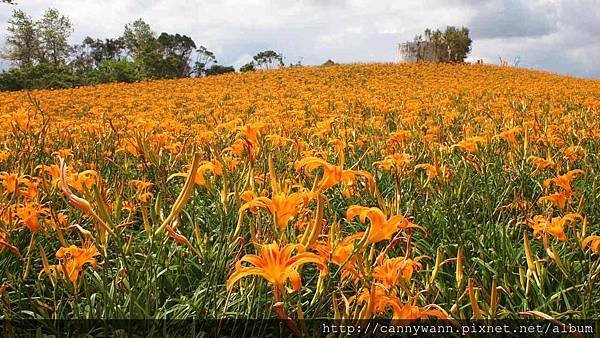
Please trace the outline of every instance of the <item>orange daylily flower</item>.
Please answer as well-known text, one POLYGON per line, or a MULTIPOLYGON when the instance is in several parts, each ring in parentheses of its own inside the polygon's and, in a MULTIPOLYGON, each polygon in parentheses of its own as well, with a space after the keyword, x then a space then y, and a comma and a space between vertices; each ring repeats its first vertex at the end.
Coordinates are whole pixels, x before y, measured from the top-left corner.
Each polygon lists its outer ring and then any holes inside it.
POLYGON ((388 219, 380 209, 375 207, 370 208, 356 205, 353 205, 348 208, 346 218, 348 221, 357 216, 359 216, 361 223, 366 223, 366 219, 370 219, 371 226, 366 233, 366 244, 375 243, 385 240, 391 239, 394 234, 401 229, 416 228, 423 230, 425 232, 424 228, 413 223, 401 215, 397 215, 393 216, 388 219))
POLYGON ((355 258, 348 260, 353 251, 355 246, 355 242, 359 240, 364 236, 364 232, 358 232, 341 239, 343 240, 335 245, 331 254, 331 262, 341 266, 344 262, 348 261, 348 265, 343 268, 350 268, 353 264, 355 258))
MULTIPOLYGON (((58 187, 60 183, 61 178, 60 177, 60 168, 58 165, 54 164, 49 166, 45 165, 41 165, 36 167, 36 171, 39 169, 41 169, 43 173, 47 173, 50 174, 50 183, 52 187, 58 187)), ((43 180, 46 177, 42 176, 41 176, 43 180)))
POLYGON ((387 142, 392 145, 402 145, 404 144, 413 138, 412 134, 410 131, 406 130, 397 130, 399 131, 392 132, 389 137, 388 136, 387 142))
POLYGON ((260 132, 268 128, 267 124, 261 122, 257 122, 238 127, 236 128, 241 136, 248 142, 253 146, 257 145, 258 141, 258 137, 260 136, 260 132))
MULTIPOLYGON (((392 309, 392 319, 397 320, 409 320, 426 319, 432 317, 436 317, 446 319, 451 318, 445 311, 438 307, 433 305, 423 307, 419 307, 412 304, 403 304, 394 291, 388 292, 382 285, 376 285, 370 290, 364 287, 360 292, 357 301, 360 305, 362 303, 367 303, 369 307, 368 314, 373 314, 380 315, 384 314, 387 309, 392 309)), ((365 319, 370 318, 368 315, 365 319)))
POLYGON ((143 203, 148 203, 153 196, 153 193, 150 192, 151 187, 155 184, 152 183, 144 180, 130 180, 129 183, 130 184, 136 188, 136 191, 135 195, 138 200, 143 203))
POLYGON ((0 162, 5 162, 11 155, 11 153, 10 152, 6 150, 2 150, 1 152, 0 150, 0 162))
POLYGON ((350 301, 356 300, 358 304, 367 303, 368 309, 367 313, 362 312, 363 319, 369 319, 373 313, 377 315, 382 314, 389 308, 400 308, 400 302, 394 290, 390 292, 381 285, 375 284, 371 289, 367 288, 363 288, 359 291, 358 296, 354 296, 350 298, 350 301))
POLYGON ((266 208, 273 216, 279 228, 284 229, 292 218, 295 217, 302 207, 308 204, 310 198, 309 194, 301 192, 288 193, 286 192, 280 192, 278 193, 274 193, 272 198, 264 197, 258 197, 254 198, 240 207, 239 211, 241 220, 244 210, 256 211, 256 208, 266 208))
POLYGON ((446 166, 436 166, 431 164, 425 163, 421 164, 419 164, 415 166, 415 170, 418 169, 424 169, 428 179, 431 180, 431 179, 440 178, 444 180, 446 180, 450 179, 452 174, 446 166))
POLYGON ((37 196, 37 183, 35 179, 31 179, 29 175, 19 175, 15 173, 0 172, 0 184, 5 191, 11 193, 16 193, 27 198, 32 198, 37 196))
POLYGON ((408 258, 400 257, 395 257, 397 258, 386 259, 378 266, 374 268, 373 274, 373 278, 379 281, 387 288, 389 288, 397 283, 400 277, 407 281, 410 280, 416 268, 422 268, 421 264, 417 261, 408 258))
POLYGON ((321 258, 316 254, 302 250, 303 252, 294 255, 293 252, 301 246, 294 244, 288 244, 281 248, 275 241, 271 244, 262 245, 259 255, 248 254, 241 258, 236 264, 235 270, 229 278, 227 282, 227 289, 230 290, 237 281, 247 276, 257 275, 262 277, 279 289, 289 279, 295 292, 301 289, 301 277, 297 270, 303 265, 309 263, 315 263, 322 271, 326 270, 326 266, 321 258), (244 267, 241 262, 246 262, 252 265, 251 267, 244 267))
POLYGON ((318 168, 323 168, 323 176, 317 184, 319 190, 324 191, 340 183, 344 184, 346 187, 345 192, 346 196, 349 193, 348 188, 353 186, 357 181, 358 177, 363 177, 367 180, 368 184, 371 189, 375 189, 375 181, 372 174, 366 171, 360 170, 344 170, 342 166, 336 166, 329 163, 322 159, 315 157, 307 157, 295 163, 294 168, 299 171, 303 168, 308 172, 311 172, 318 168))
POLYGON ((39 195, 38 184, 37 178, 21 177, 18 182, 24 186, 18 188, 18 194, 24 197, 26 201, 32 199, 34 199, 39 195))
POLYGON ((219 161, 213 160, 215 161, 205 161, 201 162, 197 170, 195 177, 195 183, 201 186, 206 186, 206 182, 205 175, 206 172, 210 172, 216 176, 223 176, 223 165, 219 161))
POLYGON ((61 149, 55 152, 59 157, 66 158, 73 155, 72 149, 68 148, 64 148, 66 149, 61 149))
POLYGON ((540 204, 544 202, 549 202, 557 207, 561 210, 564 210, 566 205, 567 201, 571 201, 572 195, 571 191, 562 191, 556 193, 540 197, 537 203, 540 204))
POLYGON ((122 147, 116 151, 124 151, 129 153, 136 157, 140 157, 141 155, 140 149, 138 147, 134 142, 133 140, 124 140, 120 143, 122 143, 122 147))
POLYGON ((101 255, 100 254, 94 245, 86 247, 80 248, 72 244, 70 247, 61 247, 56 253, 56 257, 59 261, 59 265, 53 266, 57 271, 61 272, 76 286, 79 275, 84 268, 85 264, 89 264, 95 267, 97 263, 95 256, 101 255))
MULTIPOLYGON (((206 173, 209 172, 216 176, 223 176, 223 165, 218 161, 214 160, 212 161, 204 161, 200 162, 195 174, 194 179, 195 184, 202 186, 206 186, 207 182, 206 181, 206 173)), ((177 173, 169 176, 168 180, 174 177, 187 177, 188 173, 177 173)))
POLYGON ((12 193, 16 192, 19 182, 19 177, 16 173, 0 172, 0 179, 2 183, 3 188, 7 191, 11 193, 12 193))
MULTIPOLYGON (((268 129, 268 125, 264 123, 260 122, 256 122, 239 127, 237 127, 238 135, 241 139, 242 143, 237 145, 238 149, 235 152, 236 154, 241 155, 242 151, 246 150, 252 163, 254 161, 256 149, 258 149, 258 139, 262 131, 268 129)), ((232 149, 234 146, 232 143, 232 149)))
POLYGON ((474 137, 471 137, 457 143, 451 146, 450 149, 458 148, 462 150, 470 153, 474 153, 477 152, 478 148, 478 144, 486 142, 485 138, 478 136, 474 137))
POLYGON ((324 240, 320 240, 314 243, 310 248, 315 250, 320 257, 325 261, 329 261, 341 267, 342 271, 341 278, 344 279, 348 277, 356 280, 359 276, 356 266, 357 262, 357 258, 355 257, 350 258, 350 256, 354 250, 355 246, 355 242, 359 241, 363 236, 365 232, 358 232, 343 238, 340 242, 333 244, 331 239, 329 236, 325 236, 324 240))
POLYGON ((67 176, 67 184, 79 192, 83 192, 86 190, 90 190, 91 188, 96 182, 98 175, 96 171, 92 170, 87 170, 80 173, 72 173, 67 176))
POLYGON ((550 185, 552 183, 566 191, 572 191, 571 182, 580 175, 584 173, 583 170, 575 169, 568 172, 555 178, 547 179, 544 181, 543 186, 547 189, 550 185))
POLYGON ((592 235, 585 238, 582 243, 582 248, 584 248, 584 249, 589 246, 591 251, 600 254, 600 236, 596 236, 592 235))
POLYGON ((246 190, 239 195, 240 199, 246 202, 248 202, 252 201, 255 197, 254 191, 246 190))
POLYGON ((545 188, 549 187, 552 182, 563 190, 549 195, 543 196, 538 200, 538 204, 546 201, 555 205, 562 210, 564 210, 566 203, 572 199, 573 195, 571 184, 572 180, 581 174, 583 174, 582 170, 576 169, 578 170, 572 170, 563 175, 556 177, 557 178, 546 179, 543 184, 545 188))
POLYGON ((565 157, 568 161, 573 162, 578 160, 578 159, 586 154, 586 150, 580 146, 575 145, 569 147, 565 149, 564 154, 565 157))
MULTIPOLYGON (((252 202, 256 197, 257 197, 253 191, 247 190, 239 194, 240 201, 241 200, 245 202, 248 203, 252 202)), ((257 212, 257 206, 249 206, 248 209, 251 213, 256 214, 257 212)))
POLYGON ((569 226, 572 223, 576 222, 577 219, 583 219, 581 215, 573 213, 571 213, 561 217, 555 217, 551 218, 541 215, 537 215, 527 222, 530 227, 534 229, 533 235, 539 237, 543 234, 549 234, 555 236, 559 240, 564 242, 567 238, 565 232, 565 226, 569 226))
POLYGON ((237 156, 241 156, 246 148, 246 143, 244 140, 240 139, 236 139, 236 140, 232 142, 230 146, 224 149, 223 148, 223 152, 230 152, 237 156))
POLYGON ((292 139, 275 134, 270 134, 265 137, 266 140, 271 142, 271 144, 275 147, 281 147, 293 142, 292 139))
POLYGON ((520 127, 514 127, 514 128, 504 131, 494 136, 493 138, 499 138, 505 140, 514 146, 518 144, 516 137, 517 135, 522 133, 524 128, 520 127))
POLYGON ((527 160, 531 162, 536 168, 536 170, 540 171, 545 170, 554 166, 556 164, 550 159, 546 159, 536 156, 530 156, 527 160))
POLYGON ((404 153, 398 153, 391 155, 387 156, 381 161, 375 162, 374 165, 376 168, 380 168, 384 170, 390 170, 394 168, 398 171, 407 166, 412 162, 414 158, 412 155, 404 153))
POLYGON ((50 211, 48 208, 38 204, 39 203, 28 203, 24 205, 18 205, 16 210, 16 214, 19 219, 20 224, 25 225, 32 232, 38 232, 41 227, 40 221, 40 217, 46 216, 50 211))

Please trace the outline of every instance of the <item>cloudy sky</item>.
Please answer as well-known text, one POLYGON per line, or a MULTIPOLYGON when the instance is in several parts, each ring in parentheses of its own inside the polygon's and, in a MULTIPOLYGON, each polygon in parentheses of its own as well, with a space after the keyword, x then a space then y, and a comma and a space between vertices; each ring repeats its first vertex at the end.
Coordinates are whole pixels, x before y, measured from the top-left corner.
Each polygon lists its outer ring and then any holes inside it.
MULTIPOLYGON (((470 60, 481 59, 488 63, 499 63, 499 56, 510 61, 518 56, 521 60, 520 66, 585 77, 600 78, 600 0, 372 0, 209 0, 147 0, 17 0, 18 6, 0 5, 0 24, 6 25, 13 9, 18 7, 37 19, 49 7, 56 8, 71 18, 76 32, 71 37, 72 43, 78 43, 87 35, 100 38, 119 37, 125 24, 141 17, 158 33, 164 32, 187 34, 199 45, 203 45, 215 52, 220 64, 238 66, 250 60, 252 55, 261 50, 273 49, 284 54, 286 63, 319 64, 329 59, 339 62, 388 62, 394 60, 396 44, 411 39, 428 27, 443 28, 448 25, 470 27, 473 44, 470 60)), ((0 33, 0 40, 4 42, 5 28, 0 33)))

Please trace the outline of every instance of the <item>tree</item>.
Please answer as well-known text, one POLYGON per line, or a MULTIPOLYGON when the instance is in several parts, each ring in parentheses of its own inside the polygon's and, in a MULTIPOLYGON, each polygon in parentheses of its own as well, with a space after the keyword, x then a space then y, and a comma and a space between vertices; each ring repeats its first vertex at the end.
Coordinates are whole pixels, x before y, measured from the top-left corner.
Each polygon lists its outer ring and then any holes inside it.
POLYGON ((116 82, 124 82, 129 83, 141 80, 145 78, 141 64, 137 61, 130 61, 126 59, 120 60, 105 60, 101 62, 95 70, 89 71, 84 74, 85 82, 89 84, 116 82))
POLYGON ((41 63, 35 65, 22 68, 14 68, 6 72, 0 73, 0 90, 42 89, 57 88, 68 88, 82 84, 80 77, 74 75, 66 65, 57 65, 49 63, 41 63))
POLYGON ((336 63, 330 59, 328 59, 328 60, 324 62, 321 66, 325 66, 325 67, 329 66, 333 66, 337 64, 336 63))
POLYGON ((48 9, 45 13, 43 17, 38 23, 40 37, 44 61, 52 63, 56 65, 65 64, 71 53, 72 49, 68 42, 69 37, 73 31, 72 24, 69 18, 63 15, 56 9, 48 9))
POLYGON ((169 69, 170 77, 186 77, 190 75, 193 69, 190 65, 192 52, 195 50, 196 46, 195 42, 189 37, 185 35, 175 34, 169 34, 162 32, 157 41, 160 47, 163 59, 167 62, 165 64, 169 69))
POLYGON ((108 38, 103 40, 99 39, 94 39, 88 36, 83 40, 82 44, 74 46, 74 54, 75 56, 71 64, 75 71, 79 72, 92 69, 97 69, 100 64, 105 61, 119 61, 125 58, 125 47, 122 38, 108 38))
POLYGON ((210 68, 207 65, 217 63, 214 53, 210 51, 204 46, 200 46, 196 51, 196 60, 193 69, 193 73, 199 76, 206 75, 206 71, 210 68))
POLYGON ((103 41, 99 39, 94 40, 88 36, 84 41, 84 45, 89 46, 91 55, 95 62, 98 64, 104 61, 119 61, 124 57, 125 49, 125 45, 122 38, 115 38, 117 39, 108 38, 103 41))
POLYGON ((235 70, 233 66, 228 66, 216 65, 217 64, 213 65, 208 69, 205 71, 206 76, 218 75, 228 73, 235 72, 235 70))
POLYGON ((84 42, 88 39, 86 38, 82 44, 73 46, 73 52, 72 54, 73 58, 70 65, 74 72, 80 74, 87 71, 94 69, 97 64, 92 56, 91 48, 84 42))
POLYGON ((135 60, 139 60, 145 69, 145 72, 153 78, 175 78, 186 77, 192 74, 193 70, 191 63, 191 56, 196 47, 194 41, 189 37, 184 35, 176 34, 161 33, 161 34, 154 44, 148 46, 135 60))
POLYGON ((254 62, 249 62, 240 67, 239 71, 242 72, 247 72, 254 71, 256 70, 254 62))
POLYGON ((43 60, 57 65, 61 64, 65 64, 70 55, 72 49, 68 42, 68 39, 73 31, 72 24, 69 18, 63 15, 56 9, 48 9, 42 18, 38 23, 42 49, 43 60))
POLYGON ((9 60, 20 67, 25 67, 33 65, 39 60, 41 51, 41 43, 37 25, 32 18, 20 10, 14 10, 11 19, 8 20, 9 25, 7 29, 8 33, 6 40, 7 51, 3 54, 3 58, 9 60))
POLYGON ((20 10, 14 10, 12 18, 9 20, 8 35, 6 42, 8 50, 3 57, 12 61, 20 67, 28 67, 40 63, 50 62, 55 65, 65 65, 71 53, 72 49, 68 42, 69 37, 73 31, 72 25, 68 17, 62 15, 55 9, 48 9, 40 21, 34 22, 32 18, 20 10))
POLYGON ((451 26, 446 29, 443 35, 443 40, 448 48, 448 57, 449 61, 454 62, 464 62, 464 60, 471 51, 471 45, 472 41, 469 37, 469 29, 463 26, 461 29, 451 26))
POLYGON ((463 62, 471 50, 471 45, 472 41, 469 37, 469 29, 465 27, 457 28, 453 26, 448 26, 445 31, 426 29, 424 34, 425 40, 421 35, 417 35, 414 40, 417 50, 417 60, 428 60, 427 55, 432 55, 433 61, 448 62, 463 62))
POLYGON ((284 66, 283 59, 283 55, 279 54, 272 50, 268 50, 260 52, 253 57, 257 67, 264 69, 271 69, 284 66))
MULTIPOLYGON (((426 29, 425 32, 426 41, 432 43, 433 43, 433 56, 435 61, 448 61, 448 56, 447 52, 448 48, 443 39, 443 34, 439 29, 435 31, 429 30, 431 29, 426 29)), ((421 40, 419 35, 419 39, 421 40)))
POLYGON ((139 19, 131 23, 126 24, 122 38, 122 40, 127 50, 127 52, 133 59, 137 59, 143 53, 154 49, 156 41, 155 34, 151 29, 150 25, 141 19, 139 19))

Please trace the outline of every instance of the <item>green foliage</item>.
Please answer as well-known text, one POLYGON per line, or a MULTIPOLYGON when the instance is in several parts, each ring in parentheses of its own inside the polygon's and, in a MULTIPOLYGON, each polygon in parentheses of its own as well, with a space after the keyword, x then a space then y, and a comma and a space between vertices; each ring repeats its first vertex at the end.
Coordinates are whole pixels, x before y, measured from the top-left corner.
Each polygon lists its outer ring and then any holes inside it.
POLYGON ((249 62, 240 67, 239 71, 243 73, 244 72, 255 71, 256 69, 254 62, 249 62))
POLYGON ((30 66, 39 61, 41 53, 41 44, 39 31, 37 27, 37 23, 28 15, 24 12, 20 10, 14 10, 12 16, 8 21, 7 36, 5 41, 6 51, 3 55, 4 58, 19 66, 30 66))
POLYGON ((95 40, 90 37, 85 38, 81 47, 88 49, 88 53, 96 64, 98 64, 106 60, 110 60, 117 61, 123 59, 125 56, 125 44, 122 38, 118 38, 114 39, 108 38, 104 40, 98 39, 95 40))
POLYGON ((471 45, 472 41, 469 37, 469 28, 463 27, 460 29, 452 26, 447 28, 443 35, 443 40, 448 47, 448 57, 449 61, 456 62, 463 62, 471 50, 471 45))
MULTIPOLYGON (((180 78, 184 77, 216 75, 235 71, 233 67, 216 65, 216 56, 204 46, 197 47, 192 38, 178 33, 172 34, 164 32, 157 37, 148 23, 140 19, 126 25, 122 36, 117 38, 95 39, 88 36, 79 44, 72 46, 68 45, 68 39, 73 30, 70 19, 55 9, 48 9, 40 20, 36 21, 21 10, 14 10, 7 29, 6 50, 1 56, 12 63, 16 68, 0 73, 0 91, 47 88, 62 88, 111 82, 132 82, 148 79, 180 78)), ((260 53, 260 64, 268 68, 278 60, 281 64, 281 56, 271 51, 260 53)), ((2 2, 13 3, 12 1, 3 0, 2 2)))
MULTIPOLYGON (((443 32, 438 29, 434 31, 430 29, 425 29, 425 40, 419 35, 415 37, 414 41, 418 43, 425 41, 433 44, 434 52, 434 57, 437 61, 444 62, 464 62, 464 60, 470 52, 472 41, 469 36, 469 29, 465 27, 458 28, 453 26, 448 26, 444 32, 443 32)), ((418 59, 422 59, 423 55, 418 55, 418 59)))
POLYGON ((0 75, 0 91, 14 91, 23 89, 24 87, 22 83, 21 77, 16 74, 21 70, 15 69, 8 71, 3 71, 0 75))
POLYGON ((268 50, 260 52, 253 57, 256 67, 264 69, 271 69, 284 66, 283 59, 283 55, 272 50, 268 50))
POLYGON ((188 77, 192 72, 192 68, 190 65, 192 53, 196 47, 195 42, 189 37, 185 35, 175 34, 170 34, 162 32, 157 41, 157 50, 162 60, 155 60, 156 54, 153 50, 149 53, 154 57, 149 58, 159 62, 157 63, 153 63, 154 67, 158 66, 159 68, 153 70, 152 73, 157 74, 165 78, 169 78, 188 77))
POLYGON ((140 57, 136 59, 141 65, 145 73, 149 79, 162 79, 186 77, 188 66, 181 58, 173 55, 169 55, 165 57, 157 50, 150 50, 150 51, 143 53, 140 57))
POLYGON ((235 70, 233 66, 232 66, 213 65, 207 70, 206 71, 206 76, 217 75, 228 73, 235 72, 235 70))
POLYGON ((117 61, 111 60, 104 60, 99 64, 98 69, 90 71, 84 74, 86 84, 93 84, 115 82, 122 82, 131 83, 145 79, 145 75, 141 64, 135 61, 121 60, 117 61))
POLYGON ((71 47, 68 43, 68 38, 73 31, 71 22, 68 17, 62 15, 55 9, 48 9, 44 14, 41 20, 36 21, 24 12, 20 10, 14 10, 12 16, 8 21, 9 25, 7 28, 8 33, 5 41, 7 50, 3 57, 19 67, 25 67, 42 63, 52 63, 56 65, 62 65, 66 64, 71 52, 71 47))
POLYGON ((215 56, 213 52, 209 51, 205 46, 200 46, 196 51, 196 60, 194 64, 193 71, 191 72, 197 76, 201 76, 205 75, 209 64, 216 63, 217 61, 215 56))
POLYGON ((82 84, 81 79, 73 74, 68 67, 61 65, 57 65, 46 63, 15 69, 0 74, 0 90, 44 89, 57 88, 68 88, 82 84))
POLYGON ((331 66, 336 65, 336 63, 330 59, 329 59, 323 63, 322 66, 331 66))
POLYGON ((135 21, 126 25, 124 31, 122 38, 129 55, 134 59, 138 57, 143 53, 154 48, 156 39, 155 37, 155 33, 151 30, 150 25, 141 19, 135 21))
POLYGON ((41 46, 42 55, 40 61, 52 63, 56 65, 65 65, 71 53, 71 47, 68 42, 69 37, 73 31, 72 24, 69 18, 63 15, 56 9, 48 9, 45 13, 41 20, 37 22, 41 46))
POLYGON ((78 73, 73 72, 71 68, 61 65, 56 65, 49 63, 44 63, 33 66, 11 69, 11 70, 0 73, 0 91, 10 91, 30 89, 68 88, 81 85, 93 85, 102 83, 117 82, 123 82, 130 83, 146 79, 147 77, 140 62, 136 61, 121 60, 117 61, 111 60, 105 60, 100 63, 97 69, 90 69, 84 72, 78 73))

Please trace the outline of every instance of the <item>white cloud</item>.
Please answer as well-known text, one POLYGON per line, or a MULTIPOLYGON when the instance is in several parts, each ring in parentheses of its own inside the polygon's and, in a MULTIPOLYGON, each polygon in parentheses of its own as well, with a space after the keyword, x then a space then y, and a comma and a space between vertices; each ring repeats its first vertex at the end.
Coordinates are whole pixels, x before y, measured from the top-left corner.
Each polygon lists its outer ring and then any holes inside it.
MULTIPOLYGON (((596 0, 383 0, 375 2, 364 0, 227 0, 223 1, 119 0, 52 0, 20 0, 18 7, 37 18, 49 7, 57 8, 72 19, 76 30, 71 42, 78 43, 87 35, 100 38, 120 36, 125 24, 141 17, 157 32, 176 32, 191 36, 198 45, 204 45, 215 52, 220 63, 239 65, 249 61, 250 56, 261 50, 272 49, 282 52, 286 57, 286 63, 294 63, 300 59, 306 64, 318 64, 328 59, 341 62, 393 61, 396 43, 411 39, 428 27, 437 28, 453 25, 470 27, 474 41, 471 59, 482 58, 497 64, 499 55, 510 59, 520 54, 523 66, 583 76, 600 77, 600 66, 596 61, 600 55, 600 3, 596 0)), ((6 23, 10 16, 11 6, 0 4, 0 23, 6 23)), ((4 30, 0 30, 0 39, 4 40, 4 30)))
POLYGON ((234 61, 233 60, 232 65, 237 69, 238 69, 242 66, 252 61, 253 60, 252 55, 248 54, 243 54, 234 61))

